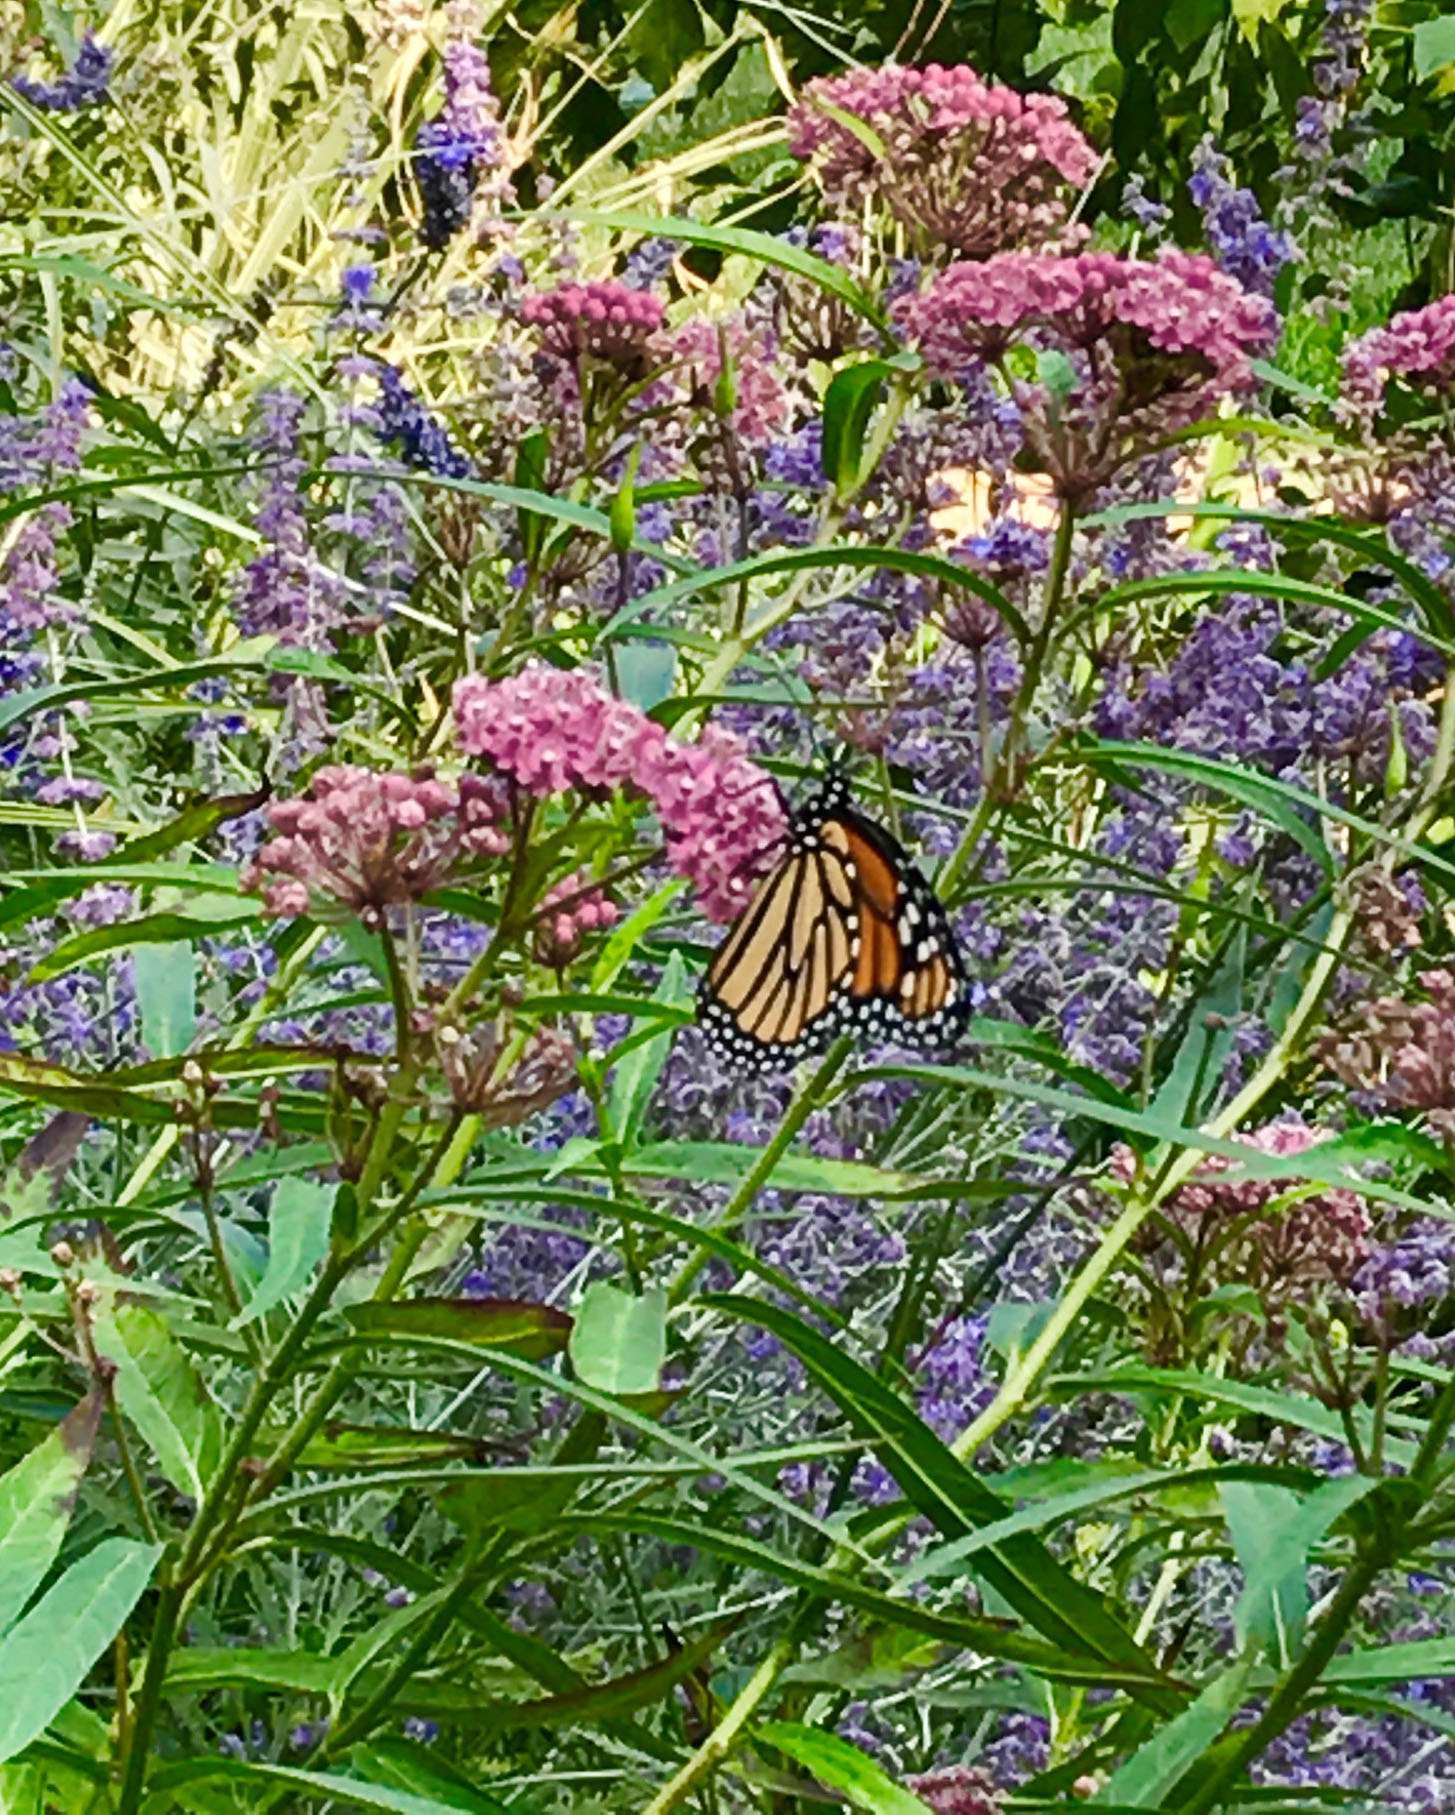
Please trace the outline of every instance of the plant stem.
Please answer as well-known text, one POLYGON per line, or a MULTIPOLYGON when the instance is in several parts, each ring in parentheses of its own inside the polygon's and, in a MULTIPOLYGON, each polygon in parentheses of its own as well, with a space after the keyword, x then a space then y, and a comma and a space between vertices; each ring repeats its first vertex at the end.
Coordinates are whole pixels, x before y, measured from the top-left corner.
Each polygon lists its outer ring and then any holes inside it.
POLYGON ((711 1775, 732 1750, 743 1729, 751 1719, 796 1651, 796 1641, 790 1636, 780 1639, 741 1690, 723 1719, 674 1777, 643 1810, 643 1815, 666 1815, 680 1804, 683 1798, 711 1775))
POLYGON ((1374 1551, 1354 1559, 1338 1591, 1300 1657, 1285 1674, 1257 1723, 1240 1733, 1188 1799, 1171 1804, 1182 1815, 1204 1815, 1222 1806, 1224 1790, 1246 1765, 1274 1741, 1299 1714, 1305 1697, 1335 1654, 1364 1597, 1385 1566, 1385 1558, 1374 1551))
MULTIPOLYGON (((790 1108, 769 1144, 761 1150, 759 1157, 719 1217, 709 1227, 713 1233, 722 1233, 738 1221, 748 1210, 810 1114, 825 1100, 854 1043, 851 1036, 840 1036, 790 1108)), ((709 1257, 705 1250, 699 1250, 683 1266, 668 1292, 669 1305, 680 1304, 709 1257)))
MULTIPOLYGON (((1116 1218, 1034 1342, 1009 1370, 994 1400, 955 1442, 952 1448, 961 1459, 968 1458, 1021 1407, 1039 1375, 1087 1303, 1145 1220, 1202 1162, 1201 1150, 1188 1147, 1165 1168, 1153 1191, 1133 1198, 1116 1218)), ((1339 910, 1330 926, 1325 945, 1312 966, 1299 999, 1280 1036, 1250 1081, 1206 1129, 1214 1138, 1225 1138, 1281 1079, 1305 1027, 1317 1010, 1327 985, 1340 960, 1354 918, 1348 910, 1339 910)))

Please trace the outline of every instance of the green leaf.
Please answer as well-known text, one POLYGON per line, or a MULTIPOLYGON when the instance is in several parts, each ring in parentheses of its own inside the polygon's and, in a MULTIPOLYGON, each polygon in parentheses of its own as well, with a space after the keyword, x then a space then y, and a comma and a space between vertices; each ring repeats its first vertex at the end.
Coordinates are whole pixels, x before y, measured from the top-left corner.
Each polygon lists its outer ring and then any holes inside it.
POLYGON ((589 1286, 578 1309, 569 1347, 571 1362, 582 1381, 597 1390, 623 1396, 656 1391, 666 1353, 666 1293, 660 1288, 635 1296, 607 1281, 598 1281, 589 1286))
POLYGON ((349 1765, 359 1776, 376 1786, 394 1788, 411 1794, 432 1796, 445 1807, 469 1815, 497 1815, 503 1805, 482 1792, 441 1755, 424 1744, 390 1736, 349 1748, 349 1765))
POLYGON ((888 1777, 881 1767, 849 1742, 832 1733, 827 1733, 794 1722, 769 1722, 756 1728, 756 1738, 791 1757, 827 1788, 836 1792, 853 1807, 870 1811, 872 1815, 929 1815, 928 1806, 917 1796, 888 1777))
MULTIPOLYGON (((162 912, 80 932, 60 941, 36 963, 30 974, 33 981, 46 981, 56 977, 94 957, 118 950, 159 945, 167 948, 153 960, 159 965, 169 962, 168 954, 182 948, 190 953, 190 940, 215 935, 226 926, 255 922, 261 918, 261 903, 233 896, 197 897, 187 904, 187 911, 162 912)), ((159 1057, 186 1050, 190 1042, 190 1033, 187 1042, 164 1052, 148 1040, 149 1048, 159 1057)))
POLYGON ((1445 16, 1421 21, 1413 26, 1411 34, 1415 75, 1420 82, 1455 63, 1455 16, 1445 16))
MULTIPOLYGON (((878 569, 915 574, 969 591, 995 609, 1023 644, 1031 640, 1026 620, 1000 589, 945 557, 928 552, 890 547, 840 543, 783 551, 771 551, 714 569, 700 570, 640 596, 623 606, 601 630, 598 641, 611 640, 640 617, 659 618, 664 608, 705 593, 763 577, 822 568, 878 569)), ((750 620, 746 634, 754 640, 778 622, 777 602, 768 600, 761 615, 750 620)))
MULTIPOLYGON (((628 1151, 636 1144, 653 1093, 675 1038, 675 1026, 670 1025, 643 1041, 638 1042, 614 1061, 608 1101, 608 1122, 612 1137, 628 1151)), ((688 1008, 692 999, 692 990, 681 954, 673 950, 653 995, 653 1002, 672 1008, 688 1008)))
MULTIPOLYGON (((549 432, 543 425, 524 435, 518 445, 514 478, 517 489, 529 492, 542 492, 546 485, 549 432)), ((538 558, 547 528, 547 519, 537 511, 522 508, 516 513, 523 554, 527 562, 533 562, 538 558)))
POLYGON ((286 1300, 304 1286, 327 1253, 337 1186, 307 1176, 295 1175, 280 1179, 273 1190, 269 1213, 269 1247, 266 1268, 249 1302, 230 1327, 235 1328, 252 1321, 286 1300))
POLYGON ((174 1339, 161 1315, 143 1304, 120 1301, 113 1287, 105 1289, 94 1310, 93 1335, 97 1351, 118 1368, 113 1390, 122 1411, 150 1447, 164 1475, 178 1491, 200 1501, 223 1452, 224 1440, 221 1415, 187 1354, 174 1339))
POLYGON ((824 399, 822 423, 822 464, 824 472, 840 493, 850 493, 861 483, 864 442, 869 421, 893 368, 883 360, 871 359, 839 371, 830 382, 824 399))
POLYGON ((143 1041, 155 1058, 171 1057, 188 1051, 196 1032, 196 956, 191 943, 179 942, 171 944, 139 946, 134 953, 135 981, 143 1041))
POLYGON ((1108 1802, 1131 1808, 1161 1808, 1164 1796, 1205 1749, 1216 1740, 1243 1701, 1251 1672, 1251 1660, 1241 1659, 1209 1682, 1192 1704, 1161 1728, 1119 1767, 1096 1800, 1096 1807, 1108 1802))
POLYGON ((1227 1482, 1220 1490, 1237 1558, 1244 1575, 1244 1587, 1234 1614, 1240 1648, 1254 1638, 1278 1665, 1286 1666, 1301 1647, 1309 1608, 1308 1573, 1310 1552, 1339 1517, 1378 1485, 1376 1478, 1354 1475, 1332 1479, 1305 1497, 1276 1486, 1227 1482))
POLYGON ((677 669, 677 652, 671 644, 647 638, 622 643, 616 655, 615 666, 618 689, 621 697, 645 711, 650 711, 672 695, 677 669))
POLYGON ((337 1660, 300 1650, 247 1646, 178 1646, 167 1661, 166 1689, 175 1693, 192 1693, 210 1689, 263 1687, 294 1690, 304 1694, 326 1695, 332 1689, 337 1672, 337 1660))
POLYGON ((615 927, 601 948, 591 973, 591 990, 598 992, 608 990, 624 968, 640 942, 665 915, 687 886, 684 880, 674 879, 661 887, 615 927))
POLYGON ((40 1736, 73 1695, 141 1598, 164 1548, 111 1537, 73 1564, 27 1615, 11 1629, 0 1649, 0 1762, 12 1758, 40 1736))
POLYGON ((541 1360, 564 1350, 573 1327, 570 1315, 552 1306, 507 1300, 426 1297, 392 1302, 369 1301, 345 1307, 342 1314, 358 1335, 365 1338, 376 1335, 442 1338, 541 1360))
POLYGON ((41 1585, 59 1553, 79 1488, 91 1458, 105 1403, 104 1392, 98 1387, 70 1412, 63 1422, 0 1478, 0 1636, 12 1624, 41 1585))
MULTIPOLYGON (((803 1321, 776 1306, 728 1295, 708 1295, 701 1302, 768 1330, 800 1360, 856 1427, 864 1432, 910 1502, 952 1540, 968 1537, 973 1529, 1004 1519, 1010 1509, 922 1420, 878 1379, 803 1321)), ((1137 1671, 1145 1681, 1131 1692, 1163 1712, 1175 1711, 1181 1698, 1170 1682, 1161 1687, 1157 1666, 1091 1590, 1074 1578, 1038 1539, 1022 1533, 1005 1540, 975 1561, 974 1571, 1042 1637, 1073 1652, 1137 1671)))
MULTIPOLYGON (((388 1815, 482 1815, 529 1815, 529 1805, 492 1803, 480 1791, 470 1791, 470 1800, 444 1799, 439 1792, 423 1795, 333 1772, 318 1772, 296 1767, 223 1758, 205 1758, 169 1764, 153 1774, 148 1786, 153 1796, 164 1800, 158 1806, 187 1806, 180 1798, 167 1805, 165 1797, 216 1778, 235 1783, 245 1790, 248 1785, 277 1785, 308 1798, 310 1805, 326 1802, 347 1807, 383 1811, 388 1815)), ((248 1806, 266 1806, 253 1801, 248 1806)))
MULTIPOLYGON (((581 220, 609 230, 673 239, 729 253, 737 253, 809 279, 888 333, 888 322, 875 301, 839 266, 792 245, 777 236, 749 229, 717 226, 679 217, 641 213, 562 210, 557 218, 581 220)), ((551 212, 538 213, 536 219, 550 220, 551 212)))
POLYGON ((1247 943, 1247 926, 1239 925, 1209 986, 1191 1007, 1185 1031, 1172 1064, 1149 1107, 1149 1114, 1191 1124, 1199 1120, 1206 1091, 1220 1082, 1224 1064, 1231 1050, 1236 1016, 1241 1008, 1247 943))
POLYGON ((1316 827, 1304 814, 1326 810, 1326 803, 1298 788, 1233 764, 1148 744, 1103 741, 1087 744, 1079 750, 1087 762, 1114 770, 1121 765, 1144 767, 1189 779, 1250 806, 1279 828, 1316 861, 1327 875, 1332 875, 1335 866, 1333 858, 1316 827))

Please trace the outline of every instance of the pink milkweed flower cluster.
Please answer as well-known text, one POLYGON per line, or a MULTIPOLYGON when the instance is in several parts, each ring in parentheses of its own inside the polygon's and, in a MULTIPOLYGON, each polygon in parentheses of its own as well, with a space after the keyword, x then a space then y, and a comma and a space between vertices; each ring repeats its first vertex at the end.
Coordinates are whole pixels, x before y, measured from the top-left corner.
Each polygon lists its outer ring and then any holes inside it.
MULTIPOLYGON (((1291 1198, 1301 1187, 1298 1178, 1222 1178, 1238 1163, 1222 1155, 1208 1155, 1188 1181, 1171 1195, 1162 1208, 1188 1235, 1197 1236, 1199 1225, 1249 1219, 1241 1237, 1260 1282, 1273 1287, 1327 1281, 1347 1282, 1366 1258, 1371 1224, 1365 1201, 1350 1188, 1321 1185, 1313 1193, 1291 1198)), ((1301 1154, 1334 1138, 1333 1131, 1286 1120, 1231 1137, 1236 1143, 1260 1154, 1279 1157, 1301 1154)), ((1113 1170, 1124 1178, 1130 1176, 1133 1158, 1124 1147, 1113 1155, 1113 1170)))
POLYGON ((332 903, 357 914, 367 926, 379 927, 388 908, 417 900, 446 881, 466 858, 500 856, 511 847, 503 822, 505 806, 502 787, 488 778, 466 774, 456 786, 439 780, 429 770, 410 775, 335 764, 315 771, 304 796, 272 803, 268 815, 276 834, 241 872, 244 888, 262 888, 266 911, 278 916, 326 913, 332 903))
POLYGON ((456 683, 452 702, 460 744, 468 754, 485 759, 532 794, 544 798, 573 788, 601 796, 621 786, 650 801, 664 830, 668 861, 695 886, 703 911, 718 922, 733 919, 747 902, 755 878, 781 847, 788 821, 771 777, 745 755, 735 738, 710 728, 696 745, 673 739, 641 710, 614 696, 587 670, 560 671, 534 661, 511 677, 495 681, 470 676, 456 683))
POLYGON ((1092 181, 1099 163, 1095 150, 1071 120, 1065 102, 1053 95, 1027 95, 984 79, 970 65, 863 69, 809 82, 788 116, 791 151, 812 161, 830 199, 857 208, 867 200, 880 204, 909 231, 917 250, 927 256, 944 247, 969 258, 982 258, 1018 245, 1043 244, 1066 236, 1071 196, 1092 181))
POLYGON ((1420 309, 1399 313, 1383 326, 1357 337, 1346 346, 1342 360, 1341 401, 1345 415, 1371 428, 1383 407, 1387 388, 1392 379, 1399 379, 1414 387, 1446 395, 1455 383, 1455 295, 1448 295, 1420 309))
POLYGON ((641 368, 653 337, 661 332, 666 319, 662 302, 650 293, 614 280, 568 284, 527 297, 521 308, 522 321, 539 330, 545 352, 571 365, 585 358, 635 371, 641 368))
POLYGON ((542 898, 538 910, 535 944, 537 957, 544 963, 561 969, 578 955, 586 934, 610 928, 619 918, 618 906, 582 871, 558 880, 542 898))
POLYGON ((1123 461, 1150 451, 1169 434, 1214 413, 1222 399, 1246 392, 1257 382, 1252 361, 1270 350, 1277 331, 1277 314, 1268 300, 1249 292, 1204 256, 1167 248, 1151 261, 1097 252, 1064 257, 1032 252, 1005 252, 979 264, 956 263, 919 294, 900 299, 894 313, 935 374, 956 381, 988 365, 999 365, 1023 418, 1027 447, 1065 498, 1077 499, 1104 483, 1123 461), (1010 348, 1024 344, 1040 355, 1041 381, 1032 382, 1003 364, 1010 348))

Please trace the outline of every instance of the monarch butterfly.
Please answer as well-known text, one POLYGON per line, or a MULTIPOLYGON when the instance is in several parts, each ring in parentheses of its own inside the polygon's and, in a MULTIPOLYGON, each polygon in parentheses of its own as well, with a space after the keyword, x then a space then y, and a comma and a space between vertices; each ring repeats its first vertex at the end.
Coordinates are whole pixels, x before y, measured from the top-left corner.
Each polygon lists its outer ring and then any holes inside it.
POLYGON ((929 1047, 952 1044, 968 1014, 969 992, 965 968, 942 905, 898 842, 852 807, 844 780, 833 776, 807 806, 793 815, 787 853, 764 881, 711 960, 700 989, 698 1021, 718 1054, 754 1066, 786 1065, 825 1049, 844 1031, 929 1047))

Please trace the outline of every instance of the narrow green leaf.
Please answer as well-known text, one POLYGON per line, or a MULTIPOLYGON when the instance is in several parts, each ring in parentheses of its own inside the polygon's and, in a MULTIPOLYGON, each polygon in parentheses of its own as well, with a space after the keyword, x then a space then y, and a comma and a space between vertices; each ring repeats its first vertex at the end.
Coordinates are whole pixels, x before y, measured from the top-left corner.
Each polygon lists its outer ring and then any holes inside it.
POLYGON ((248 1787, 274 1785, 294 1791, 300 1799, 307 1796, 310 1806, 324 1802, 345 1807, 384 1811, 386 1815, 483 1815, 529 1815, 529 1806, 516 1800, 510 1805, 490 1802, 481 1792, 471 1790, 469 1801, 453 1796, 446 1801, 439 1792, 421 1795, 387 1785, 366 1782, 362 1778, 281 1765, 224 1758, 205 1758, 171 1763, 155 1773, 149 1782, 154 1796, 165 1797, 215 1779, 236 1783, 245 1793, 248 1787))
POLYGON ((114 1390, 121 1410, 150 1447, 163 1473, 177 1490, 200 1500, 222 1453, 224 1439, 221 1416, 192 1363, 157 1312, 140 1303, 119 1301, 114 1289, 105 1289, 94 1311, 93 1332, 97 1351, 117 1366, 114 1390))
POLYGON ((1255 1638, 1278 1664, 1286 1666, 1301 1647, 1309 1607, 1308 1574, 1310 1552, 1342 1514, 1380 1484, 1374 1477, 1353 1475, 1332 1479, 1304 1497, 1281 1488, 1250 1483, 1227 1483, 1220 1489, 1244 1584, 1234 1618, 1240 1646, 1255 1638))
POLYGON ((582 1382, 600 1391, 621 1395, 651 1393, 657 1389, 666 1352, 666 1293, 659 1288, 635 1296, 607 1281, 598 1281, 589 1286, 578 1309, 569 1347, 571 1361, 582 1382))
MULTIPOLYGON (((608 1097, 608 1119, 612 1137, 626 1150, 636 1146, 647 1108, 675 1038, 675 1026, 669 1025, 615 1058, 608 1097)), ((673 951, 653 995, 653 1002, 671 1008, 689 1008, 693 992, 684 963, 679 952, 673 951)))
POLYGON ((300 1693, 326 1695, 331 1691, 337 1674, 338 1662, 309 1652, 272 1647, 234 1646, 230 1647, 178 1646, 169 1657, 166 1681, 169 1693, 192 1693, 210 1689, 263 1687, 294 1690, 300 1693))
POLYGON ((420 1336, 445 1339, 501 1350, 534 1359, 546 1358, 564 1349, 572 1329, 572 1317, 555 1307, 508 1300, 448 1298, 419 1298, 394 1302, 369 1301, 345 1307, 343 1315, 358 1335, 420 1336))
POLYGON ((105 1403, 103 1391, 97 1387, 68 1415, 61 1424, 0 1478, 0 1636, 17 1619, 47 1575, 61 1547, 79 1487, 89 1464, 105 1403))
POLYGON ((133 958, 135 982, 143 1041, 154 1057, 163 1058, 185 1053, 191 1045, 196 1033, 196 954, 190 942, 179 942, 171 944, 138 946, 133 958))
MULTIPOLYGON (((700 570, 641 595, 621 608, 599 633, 599 641, 615 639, 628 626, 641 617, 658 618, 665 607, 719 589, 768 576, 822 568, 879 569, 916 574, 970 592, 992 606, 1023 644, 1031 637, 1024 617, 1000 589, 942 555, 900 548, 840 543, 785 551, 771 551, 714 569, 700 570)), ((753 638, 776 622, 773 603, 768 601, 762 618, 750 621, 748 633, 753 638)))
POLYGON ((1213 1679, 1194 1701, 1144 1743, 1114 1774, 1093 1806, 1108 1802, 1131 1808, 1159 1808, 1165 1794, 1223 1731, 1244 1698, 1251 1672, 1250 1660, 1242 1659, 1213 1679))
POLYGON ((596 992, 609 990, 642 940, 669 910, 686 885, 682 879, 673 879, 655 892, 612 931, 600 950, 591 974, 591 989, 596 992))
MULTIPOLYGON (((749 257, 807 278, 845 302, 871 322, 887 330, 887 321, 873 299, 840 267, 776 236, 750 229, 714 225, 680 217, 628 212, 600 212, 592 210, 562 210, 559 218, 581 220, 609 230, 671 239, 749 257)), ((552 217, 547 213, 537 215, 538 220, 552 217)))
POLYGON ((396 1789, 415 1795, 432 1796, 446 1808, 467 1815, 498 1815, 503 1805, 479 1790, 440 1753, 423 1744, 395 1737, 381 1737, 349 1749, 349 1765, 362 1778, 376 1786, 396 1789))
POLYGON ((871 359, 844 369, 834 376, 825 394, 822 417, 822 464, 825 475, 841 493, 852 491, 860 483, 866 429, 892 368, 883 360, 871 359))
POLYGON ((0 1649, 0 1762, 12 1758, 40 1736, 69 1700, 132 1611, 149 1582, 164 1547, 115 1538, 105 1540, 70 1567, 24 1618, 11 1629, 0 1649))
POLYGON ((836 1735, 792 1722, 769 1722, 756 1728, 756 1738, 793 1759, 827 1788, 838 1793, 853 1807, 870 1811, 872 1815, 930 1815, 928 1805, 909 1790, 889 1778, 882 1768, 849 1742, 836 1735))
MULTIPOLYGON (((790 1350, 871 1442, 909 1500, 952 1541, 1005 1517, 1011 1509, 906 1405, 876 1377, 799 1318, 775 1306, 729 1295, 709 1295, 701 1302, 766 1329, 790 1350)), ((1045 1639, 1080 1654, 1132 1669, 1153 1680, 1159 1675, 1152 1660, 1104 1606, 1099 1596, 1071 1575, 1036 1537, 1021 1534, 1008 1538, 971 1565, 979 1576, 1045 1639)), ((1165 1712, 1177 1709, 1181 1695, 1170 1682, 1164 1687, 1139 1688, 1132 1692, 1165 1712)))
POLYGON ((248 1304, 230 1326, 236 1328, 268 1312, 303 1288, 327 1253, 337 1186, 301 1174, 280 1179, 273 1190, 269 1214, 269 1247, 266 1268, 248 1304))
MULTIPOLYGON (((207 903, 195 900, 184 911, 161 912, 79 932, 61 941, 39 960, 30 973, 33 981, 48 981, 95 957, 115 951, 146 946, 164 946, 157 963, 169 962, 167 954, 180 949, 190 951, 191 939, 212 936, 228 925, 251 923, 261 919, 261 903, 244 898, 219 896, 207 903)), ((148 1039, 149 1048, 160 1057, 185 1050, 191 1036, 186 1043, 163 1052, 148 1039)))

